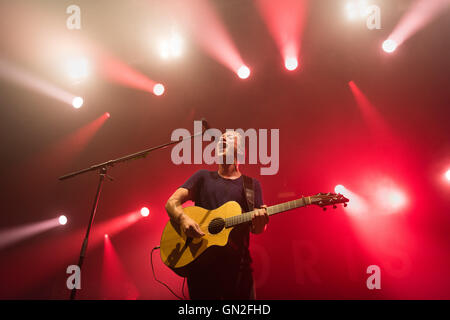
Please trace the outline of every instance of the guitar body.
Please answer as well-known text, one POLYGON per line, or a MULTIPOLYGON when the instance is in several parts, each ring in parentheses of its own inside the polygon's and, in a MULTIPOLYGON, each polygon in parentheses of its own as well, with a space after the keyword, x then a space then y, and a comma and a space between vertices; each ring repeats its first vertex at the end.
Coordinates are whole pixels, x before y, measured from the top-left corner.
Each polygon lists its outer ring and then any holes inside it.
POLYGON ((185 233, 181 231, 179 225, 169 220, 163 231, 160 244, 160 252, 162 261, 176 273, 181 276, 185 275, 190 264, 211 246, 225 246, 228 241, 229 235, 233 228, 229 228, 221 227, 221 223, 224 219, 239 215, 243 212, 238 202, 230 201, 218 208, 213 210, 207 210, 203 208, 194 206, 184 208, 184 213, 198 223, 205 235, 200 238, 195 238, 187 237, 185 233))

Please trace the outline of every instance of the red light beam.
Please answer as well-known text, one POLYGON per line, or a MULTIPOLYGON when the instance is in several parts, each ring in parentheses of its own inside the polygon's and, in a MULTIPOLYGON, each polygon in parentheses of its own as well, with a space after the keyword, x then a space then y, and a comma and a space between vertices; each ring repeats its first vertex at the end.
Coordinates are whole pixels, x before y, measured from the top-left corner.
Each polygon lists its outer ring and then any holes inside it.
POLYGON ((256 3, 259 10, 270 32, 278 47, 285 64, 286 69, 291 70, 295 70, 298 65, 298 60, 301 44, 301 40, 306 19, 307 1, 305 0, 282 0, 278 1, 266 0, 257 0, 256 3))
POLYGON ((209 2, 205 0, 193 0, 189 1, 176 1, 171 3, 169 10, 175 13, 184 26, 188 29, 199 44, 213 58, 237 74, 239 69, 245 65, 239 53, 225 27, 209 2))
POLYGON ((39 78, 28 72, 12 65, 12 64, 3 60, 0 60, 0 76, 6 79, 26 88, 55 99, 60 101, 68 105, 72 106, 73 101, 76 96, 67 91, 52 84, 44 80, 39 78))
POLYGON ((335 192, 341 194, 346 197, 349 201, 344 209, 346 211, 350 214, 354 216, 358 216, 362 217, 368 213, 368 205, 365 199, 359 195, 352 191, 342 185, 337 185, 335 188, 335 192))
MULTIPOLYGON (((52 275, 66 269, 69 264, 76 264, 80 250, 81 244, 86 231, 84 227, 80 229, 63 235, 56 239, 53 237, 40 242, 15 251, 6 256, 8 263, 0 264, 0 282, 4 286, 10 288, 8 292, 8 297, 15 297, 19 298, 26 291, 48 280, 52 275), (31 260, 33 263, 33 268, 28 268, 31 260), (41 258, 46 256, 46 260, 41 258)), ((89 239, 88 252, 103 242, 106 234, 113 236, 136 223, 142 218, 139 212, 131 212, 110 220, 94 225, 89 239)), ((55 222, 59 227, 58 218, 55 218, 55 222)))
POLYGON ((141 73, 139 71, 135 70, 116 58, 111 55, 105 53, 101 53, 97 60, 100 65, 100 70, 107 79, 114 82, 127 87, 136 89, 151 93, 153 93, 154 87, 157 83, 141 73))
POLYGON ((426 26, 430 22, 440 13, 445 12, 444 9, 449 7, 450 1, 446 0, 416 0, 409 9, 396 26, 388 38, 396 42, 398 46, 408 39, 418 31, 426 26))
POLYGON ((56 227, 60 226, 59 217, 55 218, 20 226, 9 229, 5 229, 0 231, 0 249, 4 248, 21 241, 29 238, 33 236, 47 231, 56 227))
POLYGON ((104 240, 104 250, 102 272, 102 299, 122 299, 133 300, 138 299, 139 293, 136 287, 126 272, 112 243, 110 237, 105 235, 104 240))
MULTIPOLYGON (((30 158, 30 159, 20 165, 21 169, 19 171, 23 172, 24 175, 29 175, 28 168, 45 168, 45 170, 39 170, 42 172, 61 170, 69 165, 74 159, 86 146, 92 139, 109 117, 109 113, 105 113, 100 116, 89 123, 66 136, 53 143, 46 148, 30 158)), ((33 179, 39 178, 41 176, 35 172, 33 174, 33 179)))
POLYGON ((356 84, 354 81, 350 81, 348 84, 362 114, 364 119, 374 134, 384 136, 392 136, 392 134, 387 126, 376 108, 368 99, 365 95, 356 84))

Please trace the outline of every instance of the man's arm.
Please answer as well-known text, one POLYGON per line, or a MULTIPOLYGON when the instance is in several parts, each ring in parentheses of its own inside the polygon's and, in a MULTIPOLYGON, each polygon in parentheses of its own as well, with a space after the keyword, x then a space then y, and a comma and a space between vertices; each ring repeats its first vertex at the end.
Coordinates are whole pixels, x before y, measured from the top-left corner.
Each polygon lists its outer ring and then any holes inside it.
POLYGON ((167 201, 165 208, 171 220, 176 223, 179 224, 183 232, 189 237, 200 237, 206 234, 201 230, 199 225, 192 219, 183 212, 182 204, 188 200, 192 200, 190 198, 189 190, 184 188, 178 188, 167 201))

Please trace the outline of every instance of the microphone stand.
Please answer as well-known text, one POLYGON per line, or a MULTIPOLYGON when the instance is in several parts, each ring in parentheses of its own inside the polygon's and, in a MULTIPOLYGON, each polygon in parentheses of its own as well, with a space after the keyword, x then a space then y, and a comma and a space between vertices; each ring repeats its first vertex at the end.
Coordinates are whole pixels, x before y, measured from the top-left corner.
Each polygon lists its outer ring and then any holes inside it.
MULTIPOLYGON (((131 154, 112 160, 103 163, 97 164, 81 170, 64 175, 58 178, 60 180, 65 180, 79 175, 85 173, 99 170, 99 181, 89 221, 84 239, 81 248, 78 264, 80 272, 83 264, 87 249, 90 232, 93 222, 98 205, 100 195, 105 177, 106 176, 111 179, 113 179, 107 175, 107 171, 108 167, 112 167, 116 164, 140 158, 144 158, 151 152, 157 150, 162 149, 174 144, 203 135, 207 127, 204 125, 202 132, 190 136, 190 137, 167 143, 154 147, 135 153, 131 154)), ((76 295, 76 288, 73 288, 70 296, 70 300, 74 300, 76 295)))

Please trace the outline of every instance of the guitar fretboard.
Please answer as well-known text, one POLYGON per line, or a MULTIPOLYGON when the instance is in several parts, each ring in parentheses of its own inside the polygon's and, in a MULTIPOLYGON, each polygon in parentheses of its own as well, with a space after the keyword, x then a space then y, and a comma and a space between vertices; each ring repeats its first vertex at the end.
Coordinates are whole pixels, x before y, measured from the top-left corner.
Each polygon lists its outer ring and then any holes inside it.
MULTIPOLYGON (((302 198, 268 207, 267 208, 267 212, 269 216, 286 211, 309 205, 311 204, 311 197, 302 197, 302 198)), ((244 223, 252 221, 252 215, 253 211, 242 213, 242 214, 231 217, 225 219, 225 227, 228 228, 244 223)))

